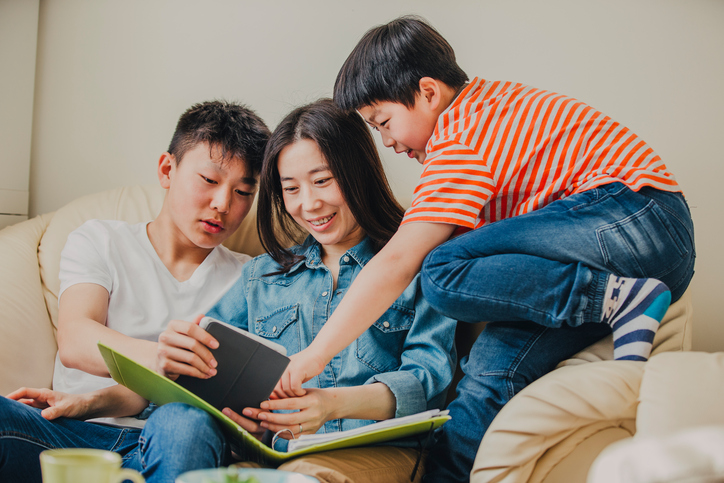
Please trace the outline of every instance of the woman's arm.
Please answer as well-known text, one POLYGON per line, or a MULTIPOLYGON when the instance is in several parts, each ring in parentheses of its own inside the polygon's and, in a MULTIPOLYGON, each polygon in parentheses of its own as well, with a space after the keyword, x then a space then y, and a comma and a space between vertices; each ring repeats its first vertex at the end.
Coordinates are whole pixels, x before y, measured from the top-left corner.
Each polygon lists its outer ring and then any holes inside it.
POLYGON ((277 397, 289 397, 303 395, 305 391, 300 384, 319 374, 333 357, 368 329, 391 305, 403 292, 419 271, 426 255, 450 237, 455 229, 454 225, 421 222, 402 225, 385 247, 369 261, 357 277, 333 314, 308 348, 292 356, 292 361, 283 375, 275 391, 277 397))
POLYGON ((103 286, 91 283, 82 283, 71 286, 64 291, 60 299, 57 337, 60 360, 66 367, 78 369, 98 376, 109 377, 109 372, 97 347, 97 342, 100 341, 118 351, 151 368, 155 368, 156 343, 129 337, 106 326, 109 297, 109 293, 103 286))

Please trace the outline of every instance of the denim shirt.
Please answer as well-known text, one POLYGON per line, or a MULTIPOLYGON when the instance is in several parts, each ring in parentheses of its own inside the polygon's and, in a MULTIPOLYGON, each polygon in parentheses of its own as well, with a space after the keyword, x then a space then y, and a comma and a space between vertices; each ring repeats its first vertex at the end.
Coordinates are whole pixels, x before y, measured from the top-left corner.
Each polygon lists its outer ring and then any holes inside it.
MULTIPOLYGON (((454 340, 456 322, 435 312, 423 298, 418 274, 404 292, 374 325, 332 359, 320 375, 304 383, 302 387, 323 388, 358 386, 379 382, 385 384, 396 397, 396 418, 443 406, 456 363, 454 340)), ((362 268, 376 254, 368 237, 340 257, 337 289, 333 289, 333 275, 321 261, 321 246, 311 235, 303 244, 292 248, 292 252, 306 257, 284 274, 264 276, 279 270, 279 265, 268 255, 260 255, 244 265, 242 275, 235 284, 206 315, 231 324, 283 345, 289 355, 295 354, 308 346, 323 327, 362 268)), ((327 421, 318 432, 332 432, 353 429, 375 421, 343 419, 327 421)))

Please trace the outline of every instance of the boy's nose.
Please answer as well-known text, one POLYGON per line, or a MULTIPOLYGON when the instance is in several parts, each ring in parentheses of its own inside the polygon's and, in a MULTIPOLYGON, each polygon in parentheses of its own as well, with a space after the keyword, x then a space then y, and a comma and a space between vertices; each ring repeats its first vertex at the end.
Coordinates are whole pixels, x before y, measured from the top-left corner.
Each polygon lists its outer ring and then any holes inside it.
POLYGON ((382 140, 384 146, 389 148, 394 146, 395 142, 389 135, 384 132, 380 132, 382 140))
POLYGON ((225 190, 218 190, 212 200, 212 208, 219 212, 224 213, 228 212, 230 208, 231 198, 231 194, 225 190))

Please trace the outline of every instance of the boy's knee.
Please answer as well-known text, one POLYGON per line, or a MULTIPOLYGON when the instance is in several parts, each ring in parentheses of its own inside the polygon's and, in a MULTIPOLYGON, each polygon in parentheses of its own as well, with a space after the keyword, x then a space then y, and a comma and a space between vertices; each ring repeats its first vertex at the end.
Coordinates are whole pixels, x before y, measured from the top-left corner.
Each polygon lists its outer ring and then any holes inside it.
POLYGON ((147 422, 145 430, 157 437, 164 433, 172 436, 173 441, 180 442, 185 439, 191 439, 221 437, 220 431, 213 417, 205 411, 189 405, 180 403, 171 403, 159 407, 152 414, 147 422))

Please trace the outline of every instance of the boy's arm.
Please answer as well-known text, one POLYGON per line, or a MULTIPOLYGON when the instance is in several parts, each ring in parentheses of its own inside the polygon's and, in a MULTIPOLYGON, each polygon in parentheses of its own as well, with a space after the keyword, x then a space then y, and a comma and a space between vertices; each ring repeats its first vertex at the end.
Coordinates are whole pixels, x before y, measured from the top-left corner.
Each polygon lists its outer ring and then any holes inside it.
POLYGON ((449 224, 417 222, 402 225, 382 250, 371 259, 359 274, 337 308, 309 347, 293 356, 275 391, 276 397, 299 396, 306 393, 300 384, 319 374, 334 356, 358 337, 374 323, 392 304, 403 292, 419 271, 424 259, 431 250, 448 240, 457 226, 449 224))
POLYGON ((109 300, 109 293, 104 287, 91 283, 82 283, 71 286, 64 291, 60 299, 57 337, 60 360, 66 367, 78 369, 98 376, 109 377, 109 372, 97 347, 97 342, 100 341, 150 368, 155 368, 156 343, 133 338, 106 327, 106 323, 109 300))
POLYGON ((15 391, 6 397, 42 410, 41 414, 46 420, 51 420, 61 417, 83 420, 100 417, 117 417, 132 416, 141 412, 148 405, 147 401, 124 386, 116 385, 83 394, 68 394, 48 389, 22 388, 15 391))

